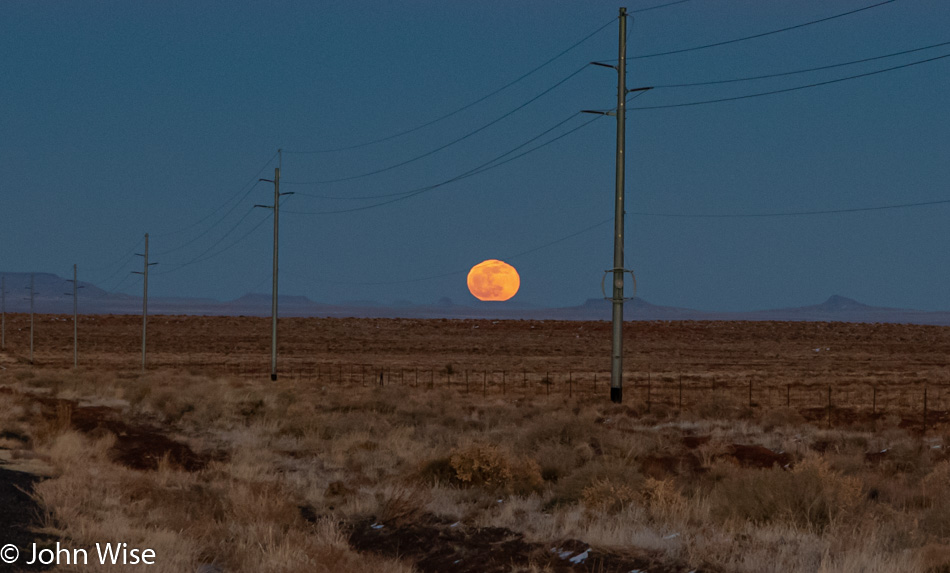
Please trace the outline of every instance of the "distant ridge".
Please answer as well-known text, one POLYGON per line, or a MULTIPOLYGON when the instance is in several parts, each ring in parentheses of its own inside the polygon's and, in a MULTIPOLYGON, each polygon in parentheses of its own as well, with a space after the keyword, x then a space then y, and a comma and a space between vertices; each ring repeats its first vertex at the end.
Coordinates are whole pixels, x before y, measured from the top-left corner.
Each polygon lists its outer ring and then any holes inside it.
MULTIPOLYGON (((602 298, 591 298, 577 306, 553 308, 539 307, 517 301, 498 303, 477 302, 470 305, 460 305, 445 297, 430 304, 414 304, 408 301, 398 301, 388 305, 373 301, 352 301, 341 304, 326 304, 313 301, 305 296, 281 295, 279 301, 280 317, 346 317, 369 318, 574 320, 610 320, 611 302, 602 298)), ((638 297, 625 302, 624 317, 627 321, 691 321, 711 320, 734 321, 795 321, 901 323, 950 326, 950 311, 924 311, 870 306, 840 295, 833 295, 820 304, 800 307, 740 312, 720 312, 656 305, 638 297)), ((208 298, 170 297, 149 297, 149 314, 271 316, 271 294, 249 293, 236 299, 224 302, 208 298)), ((141 312, 141 298, 121 293, 110 293, 92 284, 81 282, 79 311, 84 314, 137 314, 141 312)), ((39 313, 67 314, 72 312, 71 282, 54 274, 35 273, 35 310, 39 313)), ((0 273, 6 277, 7 295, 6 312, 29 312, 28 292, 30 273, 0 273)))

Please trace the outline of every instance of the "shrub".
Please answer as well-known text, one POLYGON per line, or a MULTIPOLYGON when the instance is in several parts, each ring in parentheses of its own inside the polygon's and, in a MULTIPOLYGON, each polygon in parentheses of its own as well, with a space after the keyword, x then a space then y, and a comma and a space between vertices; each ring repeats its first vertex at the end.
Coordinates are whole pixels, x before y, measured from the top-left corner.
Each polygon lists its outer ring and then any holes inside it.
POLYGON ((492 489, 510 491, 516 493, 527 493, 540 490, 543 482, 538 464, 529 458, 516 458, 507 450, 493 444, 473 444, 469 446, 452 450, 450 457, 450 463, 455 473, 455 479, 465 485, 482 486, 492 489))
POLYGON ((726 470, 726 475, 713 491, 711 501, 714 514, 722 518, 746 520, 754 523, 783 522, 802 529, 821 531, 854 509, 862 498, 862 488, 858 479, 846 477, 830 469, 826 462, 818 458, 808 458, 789 471, 777 468, 766 470, 745 470, 734 468, 726 470))
POLYGON ((637 492, 625 483, 616 483, 607 478, 594 480, 595 482, 583 489, 581 495, 581 501, 587 508, 612 513, 618 513, 637 499, 637 492))

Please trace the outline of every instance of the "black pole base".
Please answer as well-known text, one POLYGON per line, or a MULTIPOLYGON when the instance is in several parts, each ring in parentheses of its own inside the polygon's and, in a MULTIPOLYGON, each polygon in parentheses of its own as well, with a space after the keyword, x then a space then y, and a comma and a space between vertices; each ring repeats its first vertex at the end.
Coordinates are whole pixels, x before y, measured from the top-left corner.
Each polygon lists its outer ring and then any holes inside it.
POLYGON ((613 403, 622 403, 622 398, 623 388, 617 388, 611 387, 610 392, 610 398, 613 403))
POLYGON ((271 375, 271 379, 272 381, 276 381, 277 379, 277 375, 276 373, 272 373, 271 375))

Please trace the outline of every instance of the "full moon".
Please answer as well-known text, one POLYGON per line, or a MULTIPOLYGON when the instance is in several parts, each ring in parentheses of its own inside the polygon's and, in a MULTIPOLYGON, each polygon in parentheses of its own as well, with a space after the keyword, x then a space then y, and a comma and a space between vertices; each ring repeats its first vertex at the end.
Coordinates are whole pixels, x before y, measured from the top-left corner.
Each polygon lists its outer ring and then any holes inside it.
POLYGON ((500 260, 488 259, 474 266, 469 272, 467 278, 467 285, 472 295, 483 301, 506 301, 513 297, 520 288, 520 277, 514 267, 500 260))

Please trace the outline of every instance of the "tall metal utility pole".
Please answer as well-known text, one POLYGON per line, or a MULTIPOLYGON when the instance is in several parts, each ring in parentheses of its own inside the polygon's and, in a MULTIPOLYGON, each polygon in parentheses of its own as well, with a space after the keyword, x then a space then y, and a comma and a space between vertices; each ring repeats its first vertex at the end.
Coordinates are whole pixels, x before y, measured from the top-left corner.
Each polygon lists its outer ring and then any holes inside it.
POLYGON ((284 193, 279 192, 280 166, 275 169, 275 175, 273 180, 263 179, 259 180, 274 183, 274 205, 254 205, 257 207, 273 209, 274 226, 273 249, 272 292, 272 341, 271 364, 271 381, 277 381, 277 330, 278 308, 278 258, 279 216, 279 202, 281 196, 294 194, 292 192, 284 193))
POLYGON ((626 72, 626 26, 627 10, 622 6, 619 11, 619 45, 618 78, 618 95, 616 115, 617 123, 616 172, 615 213, 613 272, 611 377, 611 402, 622 403, 623 365, 622 349, 624 278, 624 198, 625 132, 626 72))
MULTIPOLYGON (((73 314, 74 322, 74 368, 78 368, 78 289, 83 287, 78 286, 77 273, 77 265, 73 264, 73 279, 67 282, 73 282, 73 287, 72 291, 74 312, 73 314)), ((63 293, 68 295, 69 293, 63 293)))
POLYGON ((605 272, 612 273, 612 327, 610 400, 621 404, 623 392, 623 315, 624 293, 624 274, 631 271, 624 268, 624 202, 625 134, 625 121, 626 95, 633 91, 645 91, 653 88, 647 87, 626 89, 626 44, 627 10, 624 6, 619 11, 619 57, 617 66, 598 62, 591 62, 591 64, 615 69, 618 74, 617 107, 615 111, 601 111, 585 110, 583 112, 617 116, 616 149, 616 176, 613 268, 605 272))
POLYGON ((147 312, 148 290, 148 268, 159 263, 149 263, 148 258, 148 244, 149 236, 147 232, 145 235, 145 243, 144 254, 135 254, 144 258, 144 267, 142 272, 133 271, 134 274, 139 274, 143 275, 143 303, 142 326, 142 371, 144 372, 146 368, 146 347, 147 325, 147 312))

